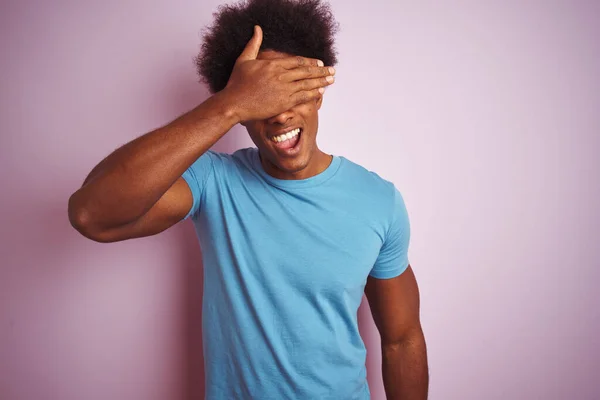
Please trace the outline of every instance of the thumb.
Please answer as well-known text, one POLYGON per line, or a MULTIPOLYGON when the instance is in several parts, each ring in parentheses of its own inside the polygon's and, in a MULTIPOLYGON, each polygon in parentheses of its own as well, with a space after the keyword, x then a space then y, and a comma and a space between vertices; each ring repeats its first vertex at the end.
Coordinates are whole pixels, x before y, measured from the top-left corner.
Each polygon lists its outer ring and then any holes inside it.
POLYGON ((263 35, 262 29, 258 25, 254 25, 254 32, 252 37, 245 47, 244 49, 238 58, 240 60, 251 60, 256 59, 262 43, 263 35))

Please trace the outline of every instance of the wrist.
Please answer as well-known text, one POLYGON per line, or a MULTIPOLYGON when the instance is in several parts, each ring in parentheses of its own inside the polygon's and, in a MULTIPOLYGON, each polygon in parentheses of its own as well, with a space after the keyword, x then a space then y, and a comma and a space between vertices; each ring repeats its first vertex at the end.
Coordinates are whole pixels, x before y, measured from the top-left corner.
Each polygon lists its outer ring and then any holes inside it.
POLYGON ((221 111, 225 118, 233 123, 233 125, 243 122, 243 116, 240 108, 239 103, 233 94, 229 92, 230 91, 226 88, 212 95, 220 106, 221 111))

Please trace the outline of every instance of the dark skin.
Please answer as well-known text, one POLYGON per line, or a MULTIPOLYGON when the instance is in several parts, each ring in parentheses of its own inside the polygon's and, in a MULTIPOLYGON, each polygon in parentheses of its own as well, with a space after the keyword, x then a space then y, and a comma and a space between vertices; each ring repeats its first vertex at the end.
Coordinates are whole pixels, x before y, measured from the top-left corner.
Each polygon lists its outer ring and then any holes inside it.
POLYGON ((365 292, 373 318, 381 337, 382 365, 383 379, 387 400, 420 400, 427 399, 428 389, 428 369, 426 345, 419 318, 420 300, 418 286, 410 264, 405 272, 396 277, 389 279, 379 279, 368 277, 365 292))
POLYGON ((254 35, 236 62, 227 86, 194 109, 167 125, 146 134, 119 148, 94 167, 80 188, 69 199, 69 218, 72 225, 83 235, 98 242, 111 242, 152 235, 163 231, 181 220, 192 206, 192 195, 181 174, 237 123, 243 123, 261 149, 269 145, 266 138, 259 135, 278 129, 290 113, 295 113, 294 120, 301 122, 306 129, 302 150, 294 160, 276 160, 267 148, 263 158, 267 172, 284 179, 301 179, 326 169, 326 155, 315 151, 311 142, 316 138, 316 126, 309 120, 321 103, 324 88, 333 82, 326 80, 335 73, 333 68, 325 67, 318 60, 295 56, 290 57, 259 55, 263 32, 256 26, 254 35))
MULTIPOLYGON (((316 139, 318 128, 318 111, 322 105, 323 97, 319 96, 314 100, 301 103, 273 117, 262 120, 251 120, 243 123, 247 130, 252 140, 259 150, 261 157, 261 163, 266 172, 279 179, 304 179, 318 174, 325 170, 332 160, 332 156, 321 151, 317 146, 316 139), (302 129, 300 136, 301 140, 299 153, 293 156, 286 156, 277 151, 276 147, 270 137, 276 135, 277 131, 287 131, 294 128, 302 129)), ((289 54, 269 50, 259 52, 258 59, 267 60, 275 60, 293 56, 289 54)), ((334 78, 330 76, 332 84, 334 78)))
MULTIPOLYGON (((112 242, 153 235, 168 229, 188 214, 193 202, 190 188, 180 175, 237 123, 244 125, 259 151, 262 165, 266 172, 279 179, 303 179, 319 174, 330 164, 332 157, 319 149, 316 142, 318 127, 318 111, 322 105, 324 88, 333 83, 334 68, 324 66, 319 61, 269 50, 260 50, 262 31, 257 26, 253 36, 238 59, 225 89, 169 124, 139 137, 116 150, 92 169, 81 188, 70 197, 68 210, 70 222, 82 235, 99 242, 112 242), (277 148, 272 139, 278 131, 301 128, 297 151, 290 156, 277 148)), ((427 367, 425 345, 419 321, 419 294, 411 268, 399 276, 388 280, 369 278, 365 289, 374 319, 382 338, 384 384, 388 399, 425 399, 427 391, 427 367)))

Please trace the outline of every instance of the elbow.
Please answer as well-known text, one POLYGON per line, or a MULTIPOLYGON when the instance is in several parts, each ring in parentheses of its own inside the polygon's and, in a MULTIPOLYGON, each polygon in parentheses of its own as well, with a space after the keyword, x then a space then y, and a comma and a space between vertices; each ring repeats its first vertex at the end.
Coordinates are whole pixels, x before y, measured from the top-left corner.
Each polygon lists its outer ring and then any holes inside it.
POLYGON ((70 196, 68 203, 68 215, 69 221, 72 227, 85 237, 98 242, 106 242, 102 238, 101 232, 98 228, 92 217, 87 204, 79 198, 78 192, 76 192, 70 196))
POLYGON ((406 347, 416 345, 424 342, 424 335, 422 329, 420 325, 419 325, 401 332, 397 332, 393 335, 382 335, 381 342, 382 348, 386 349, 387 351, 394 352, 406 347))

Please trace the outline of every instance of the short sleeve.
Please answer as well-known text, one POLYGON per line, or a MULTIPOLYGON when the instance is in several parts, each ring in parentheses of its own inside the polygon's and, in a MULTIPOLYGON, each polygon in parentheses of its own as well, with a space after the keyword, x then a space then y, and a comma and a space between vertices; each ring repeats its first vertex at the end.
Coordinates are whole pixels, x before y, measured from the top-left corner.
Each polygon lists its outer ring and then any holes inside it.
POLYGON ((391 218, 391 222, 376 262, 369 275, 375 278, 382 279, 387 279, 395 277, 401 274, 407 269, 409 264, 408 255, 408 250, 410 238, 410 227, 408 215, 404 201, 399 191, 395 188, 394 201, 394 205, 391 218))
POLYGON ((193 205, 184 219, 187 219, 191 216, 195 216, 200 210, 201 199, 205 189, 208 178, 214 173, 214 159, 216 155, 213 151, 209 150, 202 155, 183 173, 182 177, 188 185, 192 193, 193 199, 193 205))

